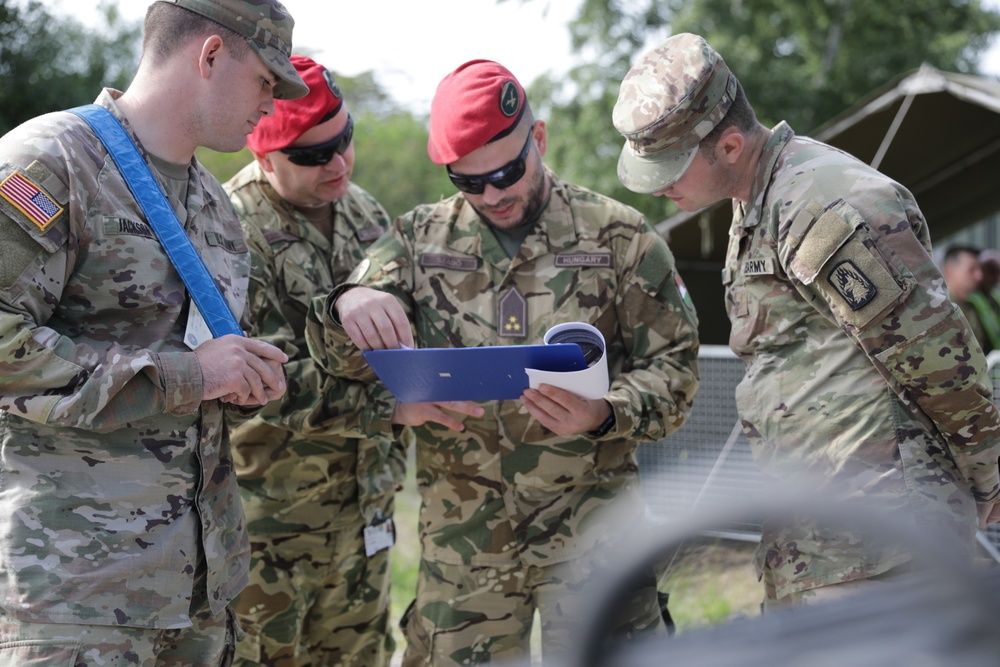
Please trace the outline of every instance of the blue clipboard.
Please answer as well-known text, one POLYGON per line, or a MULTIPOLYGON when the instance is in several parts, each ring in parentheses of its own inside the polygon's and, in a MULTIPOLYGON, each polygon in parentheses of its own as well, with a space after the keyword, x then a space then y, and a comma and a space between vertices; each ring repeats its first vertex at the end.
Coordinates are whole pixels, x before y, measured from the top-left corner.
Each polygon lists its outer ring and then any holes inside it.
POLYGON ((408 402, 450 401, 456 400, 479 401, 518 399, 529 384, 525 368, 562 372, 585 370, 587 366, 580 345, 573 343, 494 346, 471 348, 436 348, 377 350, 367 351, 362 354, 380 379, 399 401, 408 402))

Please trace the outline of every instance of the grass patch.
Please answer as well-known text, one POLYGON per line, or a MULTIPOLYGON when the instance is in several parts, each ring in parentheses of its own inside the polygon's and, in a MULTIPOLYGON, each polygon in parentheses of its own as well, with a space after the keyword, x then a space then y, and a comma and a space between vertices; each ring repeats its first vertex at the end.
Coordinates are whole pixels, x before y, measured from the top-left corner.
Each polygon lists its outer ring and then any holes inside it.
POLYGON ((698 540, 685 543, 659 584, 659 589, 670 594, 669 608, 679 634, 689 630, 720 624, 740 616, 752 617, 759 615, 764 592, 751 564, 756 544, 729 540, 698 540))

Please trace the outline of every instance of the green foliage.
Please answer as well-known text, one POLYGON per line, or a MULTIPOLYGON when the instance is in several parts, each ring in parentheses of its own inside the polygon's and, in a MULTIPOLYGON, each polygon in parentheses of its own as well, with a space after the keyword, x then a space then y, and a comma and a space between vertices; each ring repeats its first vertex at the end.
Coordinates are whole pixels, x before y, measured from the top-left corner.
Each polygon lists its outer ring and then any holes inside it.
POLYGON ((701 0, 689 1, 671 0, 674 32, 690 31, 703 35, 723 54, 731 68, 740 78, 763 123, 770 125, 784 119, 804 133, 838 114, 867 93, 925 62, 944 70, 973 74, 978 72, 977 61, 992 35, 1000 29, 1000 14, 986 10, 975 0, 898 0, 875 2, 856 0, 799 0, 795 3, 779 0, 701 0))
POLYGON ((406 112, 397 111, 388 116, 381 117, 369 112, 358 117, 355 128, 355 146, 356 156, 353 180, 372 194, 386 209, 392 218, 402 214, 421 203, 432 202, 456 192, 443 167, 431 163, 426 150, 428 134, 425 122, 406 112))
POLYGON ((925 62, 944 70, 976 74, 978 59, 1000 26, 1000 14, 984 9, 977 0, 760 0, 583 0, 577 17, 570 26, 573 44, 583 63, 559 81, 548 77, 535 83, 528 92, 534 106, 549 125, 548 163, 564 177, 637 207, 654 223, 676 211, 673 204, 647 195, 635 195, 620 185, 616 176, 617 157, 624 142, 610 122, 620 82, 638 56, 676 32, 692 32, 703 35, 721 53, 741 81, 762 122, 768 126, 785 119, 800 133, 806 133, 844 110, 866 94, 925 62))
POLYGON ((1 135, 28 119, 46 113, 92 102, 104 86, 124 88, 137 66, 141 43, 141 24, 123 20, 115 5, 105 0, 98 6, 106 21, 107 28, 100 33, 90 31, 75 19, 54 17, 37 1, 0 0, 0 131, 1 135))
POLYGON ((221 182, 224 183, 228 180, 253 159, 249 149, 245 147, 240 151, 233 153, 224 153, 205 148, 200 146, 196 151, 196 156, 200 163, 221 182))

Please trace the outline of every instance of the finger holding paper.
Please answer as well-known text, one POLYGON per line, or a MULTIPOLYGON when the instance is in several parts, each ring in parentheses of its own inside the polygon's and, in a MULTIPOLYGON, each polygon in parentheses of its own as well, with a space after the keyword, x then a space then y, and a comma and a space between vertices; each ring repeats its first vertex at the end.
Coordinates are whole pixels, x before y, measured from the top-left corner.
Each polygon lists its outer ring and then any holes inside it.
POLYGON ((338 297, 334 306, 345 331, 358 348, 364 351, 376 349, 394 349, 414 346, 413 337, 408 317, 399 302, 391 294, 370 288, 358 286, 348 290, 338 297))
POLYGON ((456 431, 464 431, 464 425, 460 419, 455 417, 452 413, 479 418, 485 413, 483 407, 472 402, 466 401, 448 401, 446 402, 421 402, 415 403, 397 402, 393 412, 392 423, 405 426, 419 426, 429 422, 437 423, 456 431))
POLYGON ((603 399, 586 399, 578 396, 570 391, 546 384, 541 384, 537 389, 527 388, 521 398, 522 403, 530 414, 549 430, 558 435, 567 436, 579 435, 597 429, 611 415, 611 406, 603 399))

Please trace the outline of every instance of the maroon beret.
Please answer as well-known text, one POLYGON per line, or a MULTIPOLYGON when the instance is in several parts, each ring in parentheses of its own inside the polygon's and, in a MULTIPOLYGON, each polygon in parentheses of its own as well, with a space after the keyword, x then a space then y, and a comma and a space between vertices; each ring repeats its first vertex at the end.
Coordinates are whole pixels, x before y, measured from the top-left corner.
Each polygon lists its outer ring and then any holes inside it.
POLYGON ((265 153, 285 148, 297 140, 302 134, 335 115, 343 105, 342 93, 331 72, 308 57, 294 54, 289 60, 309 88, 309 93, 302 97, 290 100, 274 99, 275 110, 273 115, 262 117, 252 133, 248 136, 247 144, 250 149, 259 153, 265 153))
POLYGON ((506 135, 518 124, 526 105, 526 96, 522 86, 510 71, 498 63, 487 60, 473 60, 463 64, 444 78, 438 86, 431 104, 428 154, 434 163, 442 165, 450 164, 485 145, 506 135))

